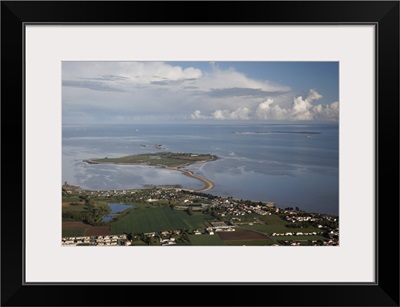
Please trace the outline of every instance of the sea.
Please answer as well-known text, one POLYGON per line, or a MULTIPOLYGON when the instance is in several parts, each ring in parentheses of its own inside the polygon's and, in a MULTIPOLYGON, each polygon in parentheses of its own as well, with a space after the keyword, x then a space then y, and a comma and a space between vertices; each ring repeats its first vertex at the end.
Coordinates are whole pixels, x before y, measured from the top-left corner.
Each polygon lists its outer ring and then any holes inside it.
POLYGON ((62 129, 62 182, 92 190, 139 189, 151 186, 176 185, 195 190, 203 188, 203 183, 196 179, 188 177, 177 171, 142 165, 120 165, 88 164, 82 160, 95 158, 114 157, 144 153, 155 153, 163 151, 208 154, 216 155, 218 160, 205 163, 195 163, 185 168, 214 182, 215 187, 205 192, 214 195, 239 199, 272 202, 279 208, 298 207, 303 211, 339 215, 339 143, 338 124, 282 124, 220 123, 184 124, 120 124, 98 125, 64 125, 62 129))

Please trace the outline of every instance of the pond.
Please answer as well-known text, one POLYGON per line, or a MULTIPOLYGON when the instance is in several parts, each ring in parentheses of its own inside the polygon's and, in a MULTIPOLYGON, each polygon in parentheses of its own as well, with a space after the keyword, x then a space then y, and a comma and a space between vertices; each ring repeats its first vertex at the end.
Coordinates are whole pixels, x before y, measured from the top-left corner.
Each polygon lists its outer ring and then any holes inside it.
POLYGON ((111 203, 107 205, 111 208, 111 213, 103 218, 102 221, 103 222, 108 222, 112 220, 116 214, 121 212, 127 209, 132 208, 135 206, 133 205, 122 204, 116 203, 111 203))

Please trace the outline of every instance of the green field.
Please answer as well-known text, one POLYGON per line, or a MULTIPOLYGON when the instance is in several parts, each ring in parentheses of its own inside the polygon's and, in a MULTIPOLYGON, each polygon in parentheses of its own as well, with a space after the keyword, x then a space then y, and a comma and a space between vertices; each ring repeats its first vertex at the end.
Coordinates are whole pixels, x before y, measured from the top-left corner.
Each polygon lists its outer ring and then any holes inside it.
POLYGON ((321 230, 317 228, 289 228, 285 226, 287 222, 283 220, 276 215, 267 215, 263 216, 259 216, 260 219, 265 222, 265 224, 243 225, 240 227, 247 229, 256 231, 264 233, 283 233, 290 232, 294 233, 299 232, 320 232, 321 230))
POLYGON ((224 241, 217 235, 209 235, 204 234, 200 235, 190 235, 188 236, 190 241, 192 244, 193 245, 199 246, 218 245, 224 245, 224 241))
POLYGON ((85 229, 76 229, 64 230, 63 228, 62 233, 62 237, 71 237, 82 236, 84 235, 85 229))
POLYGON ((264 233, 283 232, 287 232, 290 230, 285 226, 287 222, 283 220, 278 216, 274 214, 273 215, 269 215, 259 216, 257 217, 265 223, 265 224, 243 225, 240 226, 243 227, 243 228, 260 232, 264 233))
POLYGON ((266 224, 271 225, 281 225, 283 226, 288 223, 287 222, 281 219, 278 215, 274 214, 270 215, 266 215, 260 216, 259 214, 258 218, 266 223, 266 224))
POLYGON ((213 219, 211 216, 203 214, 197 215, 189 215, 183 211, 173 210, 168 207, 162 207, 160 208, 132 209, 126 216, 111 224, 111 230, 112 234, 131 233, 152 232, 156 231, 156 232, 165 230, 186 229, 204 228, 204 222, 213 219))

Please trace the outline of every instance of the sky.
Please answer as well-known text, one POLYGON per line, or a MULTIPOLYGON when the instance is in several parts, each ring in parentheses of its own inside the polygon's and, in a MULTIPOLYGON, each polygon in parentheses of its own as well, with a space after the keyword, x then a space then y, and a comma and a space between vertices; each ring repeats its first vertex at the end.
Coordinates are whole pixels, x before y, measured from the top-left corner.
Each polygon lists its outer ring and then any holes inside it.
POLYGON ((62 66, 62 112, 63 124, 140 123, 185 122, 209 122, 252 121, 273 123, 278 122, 337 122, 339 118, 339 62, 129 62, 63 61, 62 66))

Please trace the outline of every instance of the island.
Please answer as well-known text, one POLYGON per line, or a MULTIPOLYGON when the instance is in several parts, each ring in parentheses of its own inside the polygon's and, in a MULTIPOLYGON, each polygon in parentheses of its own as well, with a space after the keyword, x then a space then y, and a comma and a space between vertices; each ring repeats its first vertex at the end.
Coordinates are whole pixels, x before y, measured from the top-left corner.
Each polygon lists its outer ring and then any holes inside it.
POLYGON ((178 171, 187 176, 201 181, 204 185, 201 189, 195 191, 197 192, 203 192, 211 189, 215 186, 213 182, 190 171, 182 169, 182 168, 194 163, 202 162, 203 163, 218 160, 217 156, 209 154, 184 153, 180 152, 176 153, 170 152, 161 152, 159 153, 151 153, 137 154, 114 158, 109 158, 109 157, 85 160, 83 161, 89 164, 108 164, 131 165, 146 165, 165 168, 172 170, 178 171))
POLYGON ((319 132, 299 131, 244 131, 242 132, 234 132, 234 134, 250 135, 257 134, 255 135, 264 134, 305 134, 309 135, 314 134, 322 134, 319 132))

